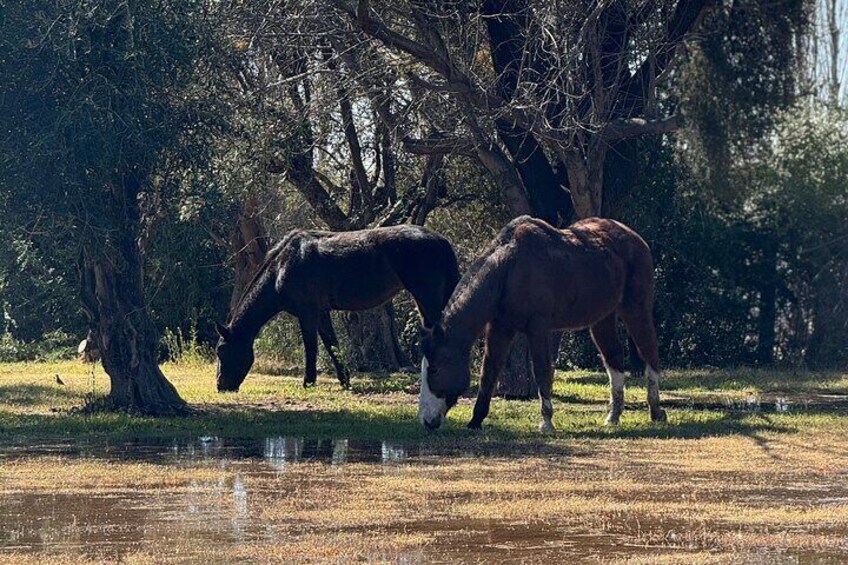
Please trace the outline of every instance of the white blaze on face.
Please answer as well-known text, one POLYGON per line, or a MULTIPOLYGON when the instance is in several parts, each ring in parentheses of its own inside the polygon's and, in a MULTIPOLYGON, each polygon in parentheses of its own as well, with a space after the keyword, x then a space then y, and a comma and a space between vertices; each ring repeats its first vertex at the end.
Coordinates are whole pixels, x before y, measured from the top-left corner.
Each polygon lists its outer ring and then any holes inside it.
POLYGON ((428 368, 429 364, 427 358, 423 356, 421 368, 421 380, 419 402, 419 419, 422 424, 428 423, 439 425, 447 410, 447 405, 445 400, 437 397, 430 391, 428 380, 428 368))

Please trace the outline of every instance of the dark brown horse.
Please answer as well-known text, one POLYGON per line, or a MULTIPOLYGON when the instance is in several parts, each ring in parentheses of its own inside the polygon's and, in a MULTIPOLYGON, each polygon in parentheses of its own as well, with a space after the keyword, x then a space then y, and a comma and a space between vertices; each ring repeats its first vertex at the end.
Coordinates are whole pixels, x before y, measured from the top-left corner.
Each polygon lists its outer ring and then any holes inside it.
POLYGON ((321 337, 344 387, 349 385, 349 377, 338 355, 338 344, 329 314, 330 310, 365 310, 381 305, 405 288, 413 295, 426 328, 434 325, 459 279, 456 257, 449 241, 433 231, 417 226, 397 226, 349 232, 293 231, 271 250, 235 309, 228 326, 216 325, 221 338, 217 347, 217 386, 219 391, 237 391, 254 361, 253 343, 261 328, 279 312, 286 311, 299 319, 305 351, 306 371, 304 387, 316 381, 317 335, 321 337))
POLYGON ((516 332, 526 333, 529 339, 534 372, 538 386, 543 420, 540 429, 553 431, 551 331, 589 327, 606 366, 612 390, 608 423, 617 424, 623 408, 623 348, 615 331, 616 315, 620 316, 647 367, 648 402, 652 421, 664 421, 666 416, 659 403, 658 351, 653 319, 653 268, 650 250, 640 236, 619 222, 598 218, 584 219, 563 230, 558 230, 541 220, 524 216, 511 221, 478 258, 461 280, 444 311, 441 322, 424 335, 419 419, 430 429, 439 426, 447 411, 470 384, 469 359, 471 346, 485 328, 485 349, 479 393, 469 428, 479 428, 488 413, 491 397, 516 332))

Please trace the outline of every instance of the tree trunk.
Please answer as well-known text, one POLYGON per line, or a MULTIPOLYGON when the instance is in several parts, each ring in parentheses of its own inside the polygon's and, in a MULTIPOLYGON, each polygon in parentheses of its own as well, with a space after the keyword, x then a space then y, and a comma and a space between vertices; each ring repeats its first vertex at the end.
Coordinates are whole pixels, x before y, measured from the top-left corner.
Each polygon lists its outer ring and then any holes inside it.
POLYGON ((370 310, 345 312, 341 315, 348 339, 343 346, 347 362, 358 371, 396 371, 409 364, 399 342, 398 333, 392 303, 387 304, 370 310))
POLYGON ((537 397, 538 391, 534 376, 528 342, 526 335, 518 333, 511 346, 508 361, 498 382, 497 395, 509 399, 528 399, 537 397))
POLYGON ((117 269, 118 261, 113 261, 111 257, 94 257, 87 253, 85 263, 88 292, 98 305, 94 315, 98 321, 98 345, 104 369, 110 378, 111 387, 107 400, 107 408, 149 415, 176 415, 188 413, 189 409, 176 390, 159 369, 157 361, 158 338, 144 302, 140 271, 136 260, 117 269))
POLYGON ((776 240, 768 232, 763 240, 765 245, 763 249, 764 258, 763 269, 761 276, 758 327, 757 361, 759 365, 770 365, 773 361, 773 355, 776 337, 776 307, 778 276, 777 269, 778 258, 776 240))
POLYGON ((82 280, 82 301, 90 320, 97 322, 99 347, 104 368, 110 378, 111 388, 106 400, 107 408, 122 410, 148 415, 177 415, 189 412, 188 406, 158 367, 158 337, 146 306, 144 295, 141 251, 139 247, 140 213, 138 203, 139 183, 133 174, 127 174, 113 186, 109 196, 109 214, 113 229, 103 241, 84 247, 81 260, 82 280))
POLYGON ((259 208, 255 198, 251 196, 245 202, 244 208, 239 214, 230 242, 230 248, 234 263, 234 284, 230 304, 231 313, 236 306, 243 293, 256 271, 262 263, 268 250, 269 240, 259 214, 259 208))

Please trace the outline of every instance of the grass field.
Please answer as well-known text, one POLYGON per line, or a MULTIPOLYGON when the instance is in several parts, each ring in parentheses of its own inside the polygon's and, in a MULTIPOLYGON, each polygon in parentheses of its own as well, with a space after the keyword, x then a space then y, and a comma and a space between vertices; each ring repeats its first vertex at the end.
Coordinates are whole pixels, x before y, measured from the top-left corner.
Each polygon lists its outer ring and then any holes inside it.
POLYGON ((116 414, 85 414, 72 411, 90 397, 105 393, 108 382, 102 370, 71 363, 0 365, 0 561, 31 563, 120 561, 134 563, 187 562, 434 562, 670 562, 843 562, 848 554, 848 374, 739 370, 669 371, 662 388, 669 424, 648 423, 643 387, 629 382, 626 413, 619 428, 603 427, 607 389, 605 375, 595 372, 558 373, 555 389, 555 434, 537 434, 538 403, 495 400, 482 433, 464 430, 474 399, 463 399, 440 431, 428 434, 416 421, 416 375, 357 376, 350 391, 341 391, 334 379, 322 375, 317 388, 303 390, 299 375, 273 375, 271 369, 253 372, 237 395, 215 393, 213 365, 167 365, 163 370, 197 411, 187 418, 155 419, 116 414))

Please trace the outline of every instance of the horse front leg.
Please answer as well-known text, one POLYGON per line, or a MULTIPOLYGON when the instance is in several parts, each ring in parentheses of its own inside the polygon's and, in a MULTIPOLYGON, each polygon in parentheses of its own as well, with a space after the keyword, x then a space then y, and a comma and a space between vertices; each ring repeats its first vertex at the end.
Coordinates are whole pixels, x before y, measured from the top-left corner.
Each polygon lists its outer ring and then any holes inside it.
POLYGON ((537 385, 541 408, 542 421, 539 426, 539 430, 543 432, 554 432, 555 428, 552 422, 554 412, 552 402, 552 384, 553 376, 552 357, 550 341, 550 333, 544 329, 529 335, 533 372, 537 385))
POLYGON ((318 331, 327 352, 331 359, 336 371, 337 377, 343 388, 350 388, 350 376, 340 358, 338 347, 339 347, 338 341, 329 312, 323 312, 321 316, 318 331))
POLYGON ((305 360, 305 375, 303 384, 304 388, 315 385, 317 378, 317 356, 318 338, 317 334, 318 326, 318 316, 308 315, 302 315, 298 317, 304 346, 305 360))
POLYGON ((500 326, 493 322, 488 325, 485 338, 485 349, 482 366, 479 392, 474 408, 472 419, 466 427, 473 429, 479 429, 483 421, 488 414, 491 400, 495 385, 508 356, 510 345, 514 336, 514 331, 500 326))

